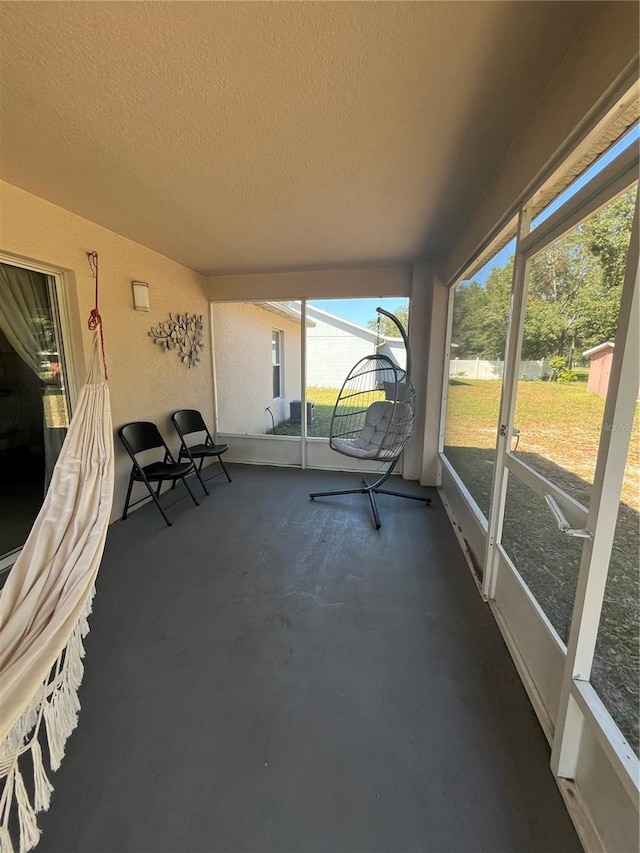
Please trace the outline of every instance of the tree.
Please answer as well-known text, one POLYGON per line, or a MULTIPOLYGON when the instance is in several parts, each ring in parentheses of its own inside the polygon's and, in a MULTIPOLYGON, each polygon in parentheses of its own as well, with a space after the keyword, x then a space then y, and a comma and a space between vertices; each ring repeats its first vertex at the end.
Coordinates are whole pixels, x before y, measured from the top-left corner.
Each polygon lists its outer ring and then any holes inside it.
MULTIPOLYGON (((370 319, 367 323, 368 328, 374 331, 378 331, 378 318, 380 322, 380 335, 386 337, 400 337, 399 331, 395 324, 388 318, 383 315, 379 315, 374 319, 370 319)), ((391 312, 398 318, 406 331, 408 331, 408 314, 409 308, 408 304, 396 306, 391 312)))
MULTIPOLYGON (((537 254, 531 261, 522 349, 523 359, 564 358, 569 369, 582 351, 615 337, 635 200, 635 188, 625 193, 537 254)), ((452 341, 456 346, 455 354, 459 357, 503 358, 509 313, 513 263, 511 258, 504 266, 493 269, 483 286, 474 281, 458 287, 455 296, 452 341)))
POLYGON ((480 357, 490 359, 500 359, 504 357, 509 312, 513 257, 506 265, 492 270, 484 287, 475 281, 459 286, 455 293, 452 339, 452 343, 456 345, 455 356, 462 358, 480 357))
POLYGON ((585 240, 589 250, 599 261, 602 269, 604 286, 608 289, 619 287, 623 284, 636 196, 636 189, 632 188, 586 221, 582 226, 585 240))
POLYGON ((577 301, 584 282, 595 282, 599 271, 598 261, 587 249, 580 226, 547 247, 532 259, 530 271, 522 354, 525 359, 538 359, 551 356, 565 356, 570 368, 579 342, 581 325, 577 301))
POLYGON ((570 369, 576 356, 586 349, 615 336, 629 243, 635 196, 635 188, 622 195, 545 249, 532 260, 523 343, 523 358, 565 357, 570 369))

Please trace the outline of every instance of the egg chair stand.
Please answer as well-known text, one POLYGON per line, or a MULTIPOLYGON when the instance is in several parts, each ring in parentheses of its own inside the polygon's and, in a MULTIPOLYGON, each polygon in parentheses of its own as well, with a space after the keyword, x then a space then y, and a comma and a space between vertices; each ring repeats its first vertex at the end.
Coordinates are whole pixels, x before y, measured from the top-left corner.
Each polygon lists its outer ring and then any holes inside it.
POLYGON ((388 463, 388 468, 378 479, 371 483, 364 479, 360 488, 311 493, 310 498, 355 494, 366 494, 369 499, 376 529, 380 529, 381 523, 375 495, 384 494, 430 504, 430 499, 381 488, 394 471, 403 450, 411 435, 414 417, 415 390, 410 381, 411 357, 405 330, 395 316, 378 307, 377 312, 390 318, 399 329, 405 345, 407 357, 407 370, 401 369, 390 357, 377 353, 362 359, 352 368, 343 385, 334 408, 330 430, 330 447, 338 453, 354 458, 388 463))
POLYGON ((363 486, 360 488, 314 493, 310 493, 311 500, 320 497, 355 494, 366 494, 369 499, 376 530, 381 529, 381 521, 375 497, 376 494, 384 494, 416 501, 420 501, 428 505, 431 503, 431 499, 412 495, 408 495, 392 490, 380 488, 385 481, 390 477, 399 459, 395 459, 384 474, 377 480, 373 483, 369 484, 366 479, 362 480, 363 486))

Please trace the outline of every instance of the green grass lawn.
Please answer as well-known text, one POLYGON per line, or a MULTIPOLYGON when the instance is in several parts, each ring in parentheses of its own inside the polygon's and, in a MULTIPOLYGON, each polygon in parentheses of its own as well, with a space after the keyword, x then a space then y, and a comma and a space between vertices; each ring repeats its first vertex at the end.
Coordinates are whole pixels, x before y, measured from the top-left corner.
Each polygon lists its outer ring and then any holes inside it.
MULTIPOLYGON (((639 672, 639 593, 638 558, 640 551, 640 445, 637 432, 638 412, 625 474, 592 677, 592 682, 628 740, 638 752, 640 741, 638 730, 639 672)), ((515 421, 520 433, 516 455, 585 505, 589 504, 605 402, 598 395, 588 393, 583 381, 567 384, 520 381, 515 421)), ((509 478, 502 544, 563 640, 567 640, 576 587, 582 541, 560 533, 543 499, 533 493, 513 476, 509 478)), ((497 381, 455 379, 449 385, 445 453, 485 515, 488 516, 501 383, 497 381)))
MULTIPOLYGON (((328 438, 330 433, 330 426, 332 414, 339 391, 339 389, 331 388, 310 387, 307 391, 307 401, 314 401, 314 422, 308 426, 307 433, 309 437, 321 437, 328 438)), ((277 425, 275 430, 269 429, 266 434, 275 435, 300 436, 301 432, 300 424, 291 424, 288 420, 277 425)))
MULTIPOLYGON (((566 485, 568 491, 576 487, 575 476, 582 480, 581 492, 587 500, 594 474, 605 401, 595 394, 588 393, 581 382, 566 384, 522 381, 519 385, 514 423, 521 432, 517 452, 539 457, 530 464, 546 476, 554 475, 562 480, 556 483, 563 488, 564 471, 568 474, 566 485)), ((449 384, 445 444, 461 464, 461 475, 466 466, 461 448, 490 450, 492 459, 497 435, 501 384, 499 380, 468 380, 454 379, 449 384)), ((622 499, 630 507, 640 511, 640 446, 637 435, 638 415, 625 477, 622 499)), ((471 491, 484 512, 488 512, 488 492, 483 477, 478 478, 475 469, 469 479, 478 485, 478 495, 471 491)))

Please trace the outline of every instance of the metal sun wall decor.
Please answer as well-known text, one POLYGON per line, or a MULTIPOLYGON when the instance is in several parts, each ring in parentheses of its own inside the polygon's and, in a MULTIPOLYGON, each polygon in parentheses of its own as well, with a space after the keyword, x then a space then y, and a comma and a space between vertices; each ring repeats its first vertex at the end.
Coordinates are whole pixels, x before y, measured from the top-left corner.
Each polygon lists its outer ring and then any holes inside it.
POLYGON ((166 351, 173 349, 177 350, 179 357, 183 363, 187 364, 189 368, 198 364, 200 360, 200 353, 204 349, 203 336, 203 315, 176 314, 175 318, 171 312, 168 319, 151 328, 148 334, 154 342, 166 351))

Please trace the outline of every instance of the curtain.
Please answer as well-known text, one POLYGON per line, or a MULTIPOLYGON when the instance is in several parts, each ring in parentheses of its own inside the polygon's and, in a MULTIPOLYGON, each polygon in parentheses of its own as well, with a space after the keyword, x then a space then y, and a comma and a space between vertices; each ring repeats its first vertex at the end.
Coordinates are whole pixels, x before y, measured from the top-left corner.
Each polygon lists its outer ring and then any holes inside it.
POLYGON ((40 513, 0 595, 0 779, 4 778, 4 787, 0 796, 0 852, 13 851, 10 832, 11 814, 17 812, 21 853, 34 847, 40 838, 35 815, 48 807, 52 787, 45 773, 40 739, 46 735, 51 769, 56 770, 62 758, 66 740, 76 724, 79 707, 77 692, 82 677, 83 637, 88 631, 87 619, 106 537, 113 496, 113 440, 109 398, 101 355, 99 334, 95 332, 90 369, 40 513), (28 795, 22 774, 28 761, 27 776, 33 780, 33 796, 28 795))
MULTIPOLYGON (((43 374, 42 355, 57 345, 53 339, 51 309, 49 303, 46 277, 42 274, 0 263, 0 327, 13 348, 26 365, 41 379, 43 374)), ((43 388, 42 402, 43 408, 43 427, 45 458, 45 492, 50 480, 55 462, 61 449, 66 432, 64 427, 46 422, 45 405, 46 401, 43 388)))

